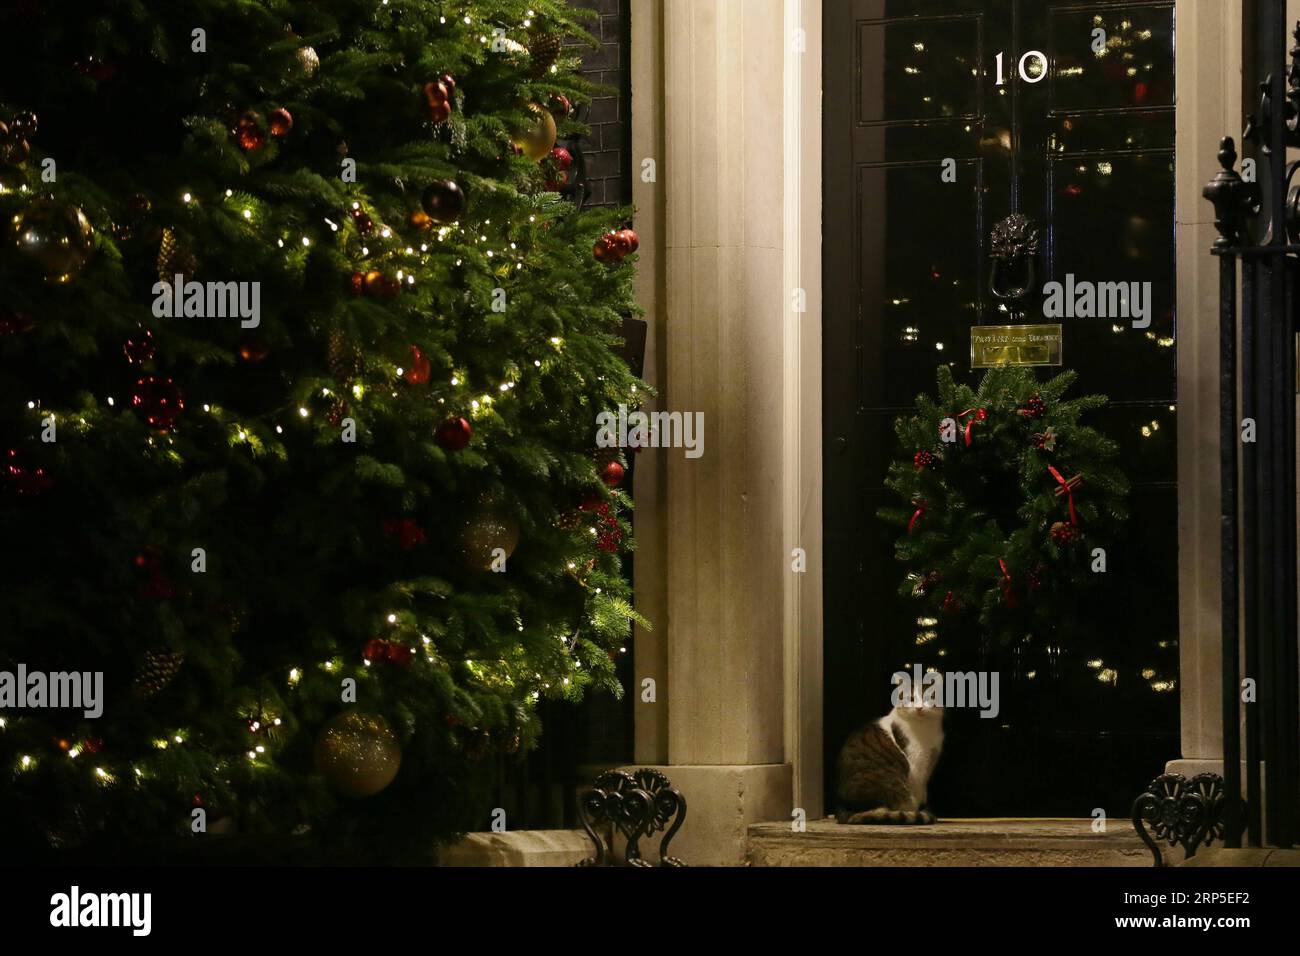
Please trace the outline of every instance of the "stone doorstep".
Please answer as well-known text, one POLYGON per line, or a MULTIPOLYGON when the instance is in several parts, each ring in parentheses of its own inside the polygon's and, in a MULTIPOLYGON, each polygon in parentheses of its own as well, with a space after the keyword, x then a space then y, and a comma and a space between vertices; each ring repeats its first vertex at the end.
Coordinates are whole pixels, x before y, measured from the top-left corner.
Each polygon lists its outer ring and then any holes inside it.
POLYGON ((594 847, 583 830, 549 830, 545 831, 518 831, 498 833, 485 832, 468 834, 456 843, 443 849, 438 855, 438 865, 448 867, 571 867, 594 854, 594 847))
MULTIPOLYGON (((754 866, 914 867, 937 866, 1101 866, 1152 867, 1152 855, 1125 819, 1112 819, 1105 834, 1093 832, 1091 819, 1040 818, 1036 819, 955 819, 928 826, 839 826, 832 817, 809 822, 805 833, 792 832, 790 822, 755 824, 748 828, 748 864, 754 866)), ((1166 856, 1167 862, 1180 862, 1181 850, 1166 856)))

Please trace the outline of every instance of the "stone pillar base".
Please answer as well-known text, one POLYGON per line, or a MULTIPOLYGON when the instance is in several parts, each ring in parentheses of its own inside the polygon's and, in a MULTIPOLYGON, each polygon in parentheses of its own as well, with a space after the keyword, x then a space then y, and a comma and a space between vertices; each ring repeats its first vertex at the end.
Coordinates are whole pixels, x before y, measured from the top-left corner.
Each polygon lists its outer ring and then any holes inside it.
MULTIPOLYGON (((665 774, 685 798, 688 810, 684 825, 670 844, 669 852, 689 866, 746 866, 747 829, 750 824, 791 819, 793 809, 793 773, 791 764, 765 764, 761 765, 681 765, 652 767, 665 774)), ((646 861, 657 863, 659 838, 641 841, 641 850, 646 861)), ((623 769, 632 772, 639 768, 632 766, 623 769)))

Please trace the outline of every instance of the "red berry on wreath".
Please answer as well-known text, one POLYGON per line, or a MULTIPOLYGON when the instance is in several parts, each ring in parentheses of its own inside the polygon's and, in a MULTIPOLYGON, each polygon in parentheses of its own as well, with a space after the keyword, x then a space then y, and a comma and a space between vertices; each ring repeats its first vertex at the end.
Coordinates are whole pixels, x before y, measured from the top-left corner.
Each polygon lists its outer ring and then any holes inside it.
POLYGON ((948 591, 941 603, 941 609, 947 613, 959 613, 963 608, 963 604, 960 598, 956 596, 953 592, 948 591))
POLYGON ((1052 428, 1048 428, 1044 433, 1035 434, 1033 439, 1034 445, 1037 449, 1051 452, 1056 450, 1058 439, 1052 428))
POLYGON ((608 487, 612 488, 617 487, 621 484, 625 476, 625 470, 621 463, 617 461, 610 461, 601 467, 600 472, 601 481, 608 487))
POLYGON ((1058 544, 1064 546, 1072 545, 1082 538, 1082 532, 1077 526, 1062 522, 1057 522, 1052 525, 1050 533, 1052 540, 1058 544))
POLYGON ((458 452, 464 450, 469 444, 472 437, 472 428, 469 422, 463 418, 456 418, 448 421, 439 427, 435 435, 435 439, 440 446, 446 450, 458 452))
POLYGON ((939 460, 937 456, 928 450, 917 451, 914 457, 914 465, 918 471, 935 466, 939 460))
POLYGON ((1021 412, 1023 416, 1037 419, 1042 417, 1046 411, 1046 403, 1040 394, 1036 393, 1027 400, 1025 408, 1021 412))

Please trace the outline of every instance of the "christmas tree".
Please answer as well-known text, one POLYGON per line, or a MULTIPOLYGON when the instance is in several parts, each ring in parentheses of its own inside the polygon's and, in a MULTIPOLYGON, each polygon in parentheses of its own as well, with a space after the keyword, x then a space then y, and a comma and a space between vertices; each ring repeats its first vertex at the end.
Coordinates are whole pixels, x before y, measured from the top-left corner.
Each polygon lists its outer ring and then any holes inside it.
POLYGON ((620 556, 631 547, 621 460, 596 456, 595 416, 645 394, 617 354, 622 318, 633 311, 626 211, 583 211, 559 193, 569 157, 555 138, 582 132, 573 110, 590 96, 572 54, 587 37, 581 13, 556 0, 174 0, 165 4, 104 0, 79 20, 36 0, 0 11, 0 211, 6 230, 0 256, 0 531, 6 543, 0 603, 0 843, 19 853, 58 848, 94 855, 234 837, 256 847, 309 844, 328 858, 427 859, 438 841, 490 817, 478 785, 489 754, 524 752, 538 740, 537 700, 619 691, 613 665, 633 618, 620 556), (100 715, 35 695, 34 674, 103 675, 100 715))

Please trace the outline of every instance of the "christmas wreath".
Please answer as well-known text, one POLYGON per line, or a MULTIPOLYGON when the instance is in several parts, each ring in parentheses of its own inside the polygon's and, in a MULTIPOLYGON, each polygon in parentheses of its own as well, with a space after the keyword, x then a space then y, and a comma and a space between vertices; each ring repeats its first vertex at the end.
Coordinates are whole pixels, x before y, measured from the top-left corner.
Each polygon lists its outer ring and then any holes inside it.
POLYGON ((1085 413, 1107 405, 1105 396, 1063 397, 1077 376, 1069 371, 1041 384, 1030 369, 1011 367, 990 369, 976 391, 956 384, 947 365, 938 367, 938 396, 919 395, 915 414, 899 417, 894 427, 908 458, 892 463, 885 485, 903 499, 905 506, 881 508, 880 517, 902 528, 895 555, 909 569, 899 593, 917 599, 934 616, 976 616, 983 632, 1008 644, 1059 618, 1064 602, 1078 595, 1105 563, 1104 545, 1126 515, 1127 480, 1115 464, 1117 444, 1079 421, 1085 413))

